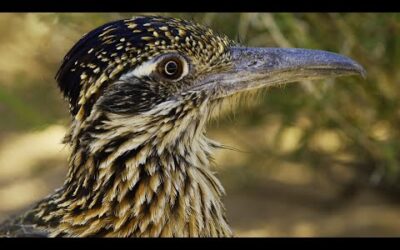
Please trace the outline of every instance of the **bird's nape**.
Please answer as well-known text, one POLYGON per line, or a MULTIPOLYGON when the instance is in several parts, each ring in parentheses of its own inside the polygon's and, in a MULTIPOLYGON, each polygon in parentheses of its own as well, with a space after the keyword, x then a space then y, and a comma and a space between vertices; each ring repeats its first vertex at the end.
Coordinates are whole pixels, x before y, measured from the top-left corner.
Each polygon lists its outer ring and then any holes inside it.
POLYGON ((30 235, 78 237, 91 236, 103 237, 180 236, 232 236, 221 198, 225 190, 210 168, 213 150, 220 145, 205 136, 205 125, 217 103, 236 94, 287 82, 355 74, 365 75, 365 71, 359 64, 344 56, 324 51, 299 49, 255 48, 240 47, 226 36, 218 35, 210 29, 195 23, 174 18, 145 16, 108 23, 86 34, 67 54, 56 78, 64 96, 70 104, 72 123, 66 142, 71 148, 68 173, 63 186, 23 215, 0 226, 0 233, 9 236, 21 236, 26 227, 30 229, 30 235))

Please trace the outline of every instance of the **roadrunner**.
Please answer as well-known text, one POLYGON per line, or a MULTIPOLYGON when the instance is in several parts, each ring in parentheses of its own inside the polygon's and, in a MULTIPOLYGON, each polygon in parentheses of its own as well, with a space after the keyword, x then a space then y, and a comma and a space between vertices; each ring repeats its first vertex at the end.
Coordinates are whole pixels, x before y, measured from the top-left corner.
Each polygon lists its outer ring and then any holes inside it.
POLYGON ((69 103, 72 116, 72 125, 64 141, 71 149, 68 174, 63 186, 22 215, 5 221, 0 227, 0 236, 77 237, 92 236, 96 237, 187 236, 232 236, 221 199, 225 191, 211 169, 213 150, 222 146, 205 136, 205 125, 208 119, 226 103, 247 92, 293 81, 357 74, 365 75, 363 68, 351 59, 337 54, 318 50, 271 48, 251 48, 242 46, 204 26, 188 21, 166 17, 145 16, 108 23, 86 34, 67 54, 56 76, 59 87, 69 103))

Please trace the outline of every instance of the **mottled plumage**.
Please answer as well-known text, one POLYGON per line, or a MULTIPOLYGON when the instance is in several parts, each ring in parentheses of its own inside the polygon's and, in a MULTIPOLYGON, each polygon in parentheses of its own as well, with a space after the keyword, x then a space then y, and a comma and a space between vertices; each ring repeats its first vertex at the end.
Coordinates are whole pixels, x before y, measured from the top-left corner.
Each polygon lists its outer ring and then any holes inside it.
POLYGON ((328 52, 290 49, 251 49, 240 47, 226 37, 215 33, 206 27, 184 20, 162 17, 138 17, 109 23, 86 34, 67 54, 56 77, 61 91, 70 104, 70 110, 73 118, 71 128, 64 142, 70 146, 69 170, 64 185, 21 216, 7 221, 0 226, 0 235, 11 236, 93 236, 97 237, 188 236, 232 236, 221 199, 225 191, 210 167, 212 163, 212 151, 220 145, 205 137, 205 125, 214 110, 219 108, 223 102, 245 91, 301 79, 335 75, 362 73, 362 68, 348 58, 328 52))

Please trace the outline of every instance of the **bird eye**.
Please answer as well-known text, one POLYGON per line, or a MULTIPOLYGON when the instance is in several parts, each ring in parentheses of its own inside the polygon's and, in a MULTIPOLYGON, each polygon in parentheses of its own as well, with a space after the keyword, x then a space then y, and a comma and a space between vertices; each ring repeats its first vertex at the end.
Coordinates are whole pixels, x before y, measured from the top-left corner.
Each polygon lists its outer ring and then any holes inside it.
POLYGON ((178 73, 178 64, 174 61, 169 61, 165 64, 164 68, 164 72, 168 75, 171 76, 173 76, 178 73))
POLYGON ((169 79, 170 80, 176 80, 180 79, 183 76, 185 63, 182 58, 173 58, 167 58, 162 61, 159 65, 158 70, 161 75, 165 78, 169 79))

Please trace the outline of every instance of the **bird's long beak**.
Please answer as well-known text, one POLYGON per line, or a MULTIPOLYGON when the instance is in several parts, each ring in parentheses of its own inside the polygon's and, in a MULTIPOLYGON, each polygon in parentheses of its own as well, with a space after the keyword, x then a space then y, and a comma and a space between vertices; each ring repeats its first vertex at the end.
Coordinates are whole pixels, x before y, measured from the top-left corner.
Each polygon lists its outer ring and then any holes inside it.
POLYGON ((366 72, 361 65, 349 58, 335 53, 317 50, 286 48, 256 48, 234 47, 230 50, 233 64, 231 68, 227 71, 211 75, 205 80, 209 88, 213 90, 213 96, 217 99, 232 95, 239 92, 285 83, 309 79, 316 79, 349 75, 360 75, 365 77, 366 72))

